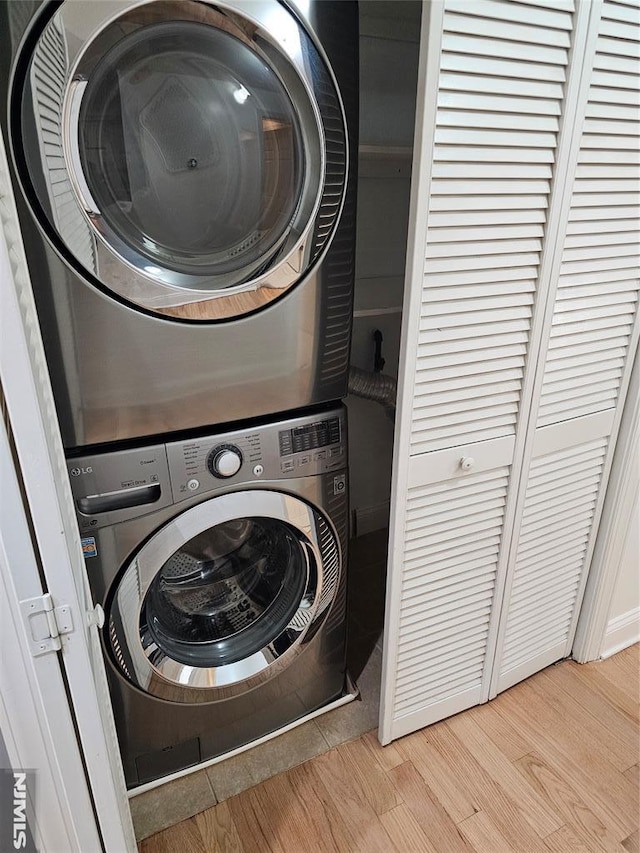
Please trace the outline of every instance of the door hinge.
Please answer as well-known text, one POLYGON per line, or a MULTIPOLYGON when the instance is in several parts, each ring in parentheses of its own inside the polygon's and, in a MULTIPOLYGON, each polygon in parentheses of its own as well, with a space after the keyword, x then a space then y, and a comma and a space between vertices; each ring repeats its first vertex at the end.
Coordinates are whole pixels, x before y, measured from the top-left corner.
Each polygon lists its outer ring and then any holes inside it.
POLYGON ((73 624, 70 606, 65 604, 56 607, 50 593, 21 601, 20 605, 33 657, 52 652, 60 651, 62 645, 60 637, 73 631, 73 624))

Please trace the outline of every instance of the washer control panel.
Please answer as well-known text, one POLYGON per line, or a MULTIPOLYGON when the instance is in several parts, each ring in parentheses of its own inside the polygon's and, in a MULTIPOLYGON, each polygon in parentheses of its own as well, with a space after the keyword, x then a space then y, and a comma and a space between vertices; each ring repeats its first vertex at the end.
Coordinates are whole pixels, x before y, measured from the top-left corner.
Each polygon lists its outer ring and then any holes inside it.
POLYGON ((229 487, 317 475, 332 471, 341 472, 347 465, 345 411, 341 408, 324 414, 287 419, 274 424, 135 449, 111 451, 66 460, 79 523, 83 536, 94 529, 139 516, 195 496, 213 494, 229 487))
POLYGON ((166 445, 174 501, 186 500, 194 495, 203 494, 230 484, 242 484, 316 475, 346 467, 346 420, 344 411, 340 409, 326 414, 294 418, 249 430, 241 430, 172 443, 166 445))

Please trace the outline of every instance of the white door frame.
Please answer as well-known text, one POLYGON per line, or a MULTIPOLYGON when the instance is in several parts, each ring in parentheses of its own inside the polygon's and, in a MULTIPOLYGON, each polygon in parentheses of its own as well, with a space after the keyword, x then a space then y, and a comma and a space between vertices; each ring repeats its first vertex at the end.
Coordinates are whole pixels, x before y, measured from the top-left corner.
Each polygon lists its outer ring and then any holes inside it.
POLYGON ((640 350, 636 355, 614 456, 604 505, 572 652, 573 658, 582 663, 600 658, 603 652, 613 596, 619 573, 621 553, 628 524, 638 525, 639 520, 630 518, 638 488, 640 474, 633 466, 634 453, 640 444, 640 350))
MULTIPOLYGON (((2 307, 0 334, 0 378, 14 445, 17 466, 33 528, 34 542, 44 582, 56 605, 69 605, 74 630, 64 636, 59 660, 64 668, 70 701, 104 849, 109 853, 123 853, 136 850, 135 840, 106 682, 97 629, 91 622, 91 601, 57 419, 3 142, 0 137, 0 303, 2 307)), ((58 702, 45 709, 45 719, 64 713, 64 708, 58 702)), ((75 811, 84 807, 73 802, 74 819, 79 819, 75 811)), ((93 853, 95 847, 84 846, 81 853, 93 853)), ((73 788, 73 780, 64 776, 63 783, 73 788)), ((9 569, 17 573, 21 567, 9 563, 9 569)))
POLYGON ((20 602, 41 595, 43 591, 4 422, 0 421, 0 482, 2 486, 0 505, 0 660, 0 729, 12 769, 27 769, 35 771, 35 801, 30 804, 33 822, 29 824, 38 850, 77 853, 100 851, 102 847, 57 653, 48 653, 33 658, 30 649, 31 631, 27 631, 21 612, 20 602))
POLYGON ((421 282, 423 278, 428 212, 424 199, 429 197, 431 185, 437 97, 437 83, 440 71, 440 51, 444 3, 439 0, 431 3, 422 3, 422 11, 409 219, 398 377, 398 397, 396 410, 390 509, 388 560, 378 738, 385 745, 395 738, 393 722, 394 688, 393 677, 397 664, 400 603, 402 588, 401 568, 404 557, 404 528, 411 458, 410 447, 413 400, 413 388, 422 292, 421 282))

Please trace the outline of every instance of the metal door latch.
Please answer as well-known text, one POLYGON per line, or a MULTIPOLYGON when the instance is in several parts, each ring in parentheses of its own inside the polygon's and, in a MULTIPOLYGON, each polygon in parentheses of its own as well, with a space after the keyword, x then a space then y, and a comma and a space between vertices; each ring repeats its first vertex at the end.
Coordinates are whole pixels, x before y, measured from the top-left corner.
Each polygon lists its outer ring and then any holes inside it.
POLYGON ((59 651, 62 646, 60 637, 73 631, 73 624, 70 605, 55 606, 50 592, 43 595, 21 601, 20 606, 33 658, 34 657, 51 652, 59 651))
POLYGON ((105 614, 102 607, 98 602, 92 610, 87 611, 87 622, 89 626, 96 626, 99 630, 104 626, 105 620, 105 614))

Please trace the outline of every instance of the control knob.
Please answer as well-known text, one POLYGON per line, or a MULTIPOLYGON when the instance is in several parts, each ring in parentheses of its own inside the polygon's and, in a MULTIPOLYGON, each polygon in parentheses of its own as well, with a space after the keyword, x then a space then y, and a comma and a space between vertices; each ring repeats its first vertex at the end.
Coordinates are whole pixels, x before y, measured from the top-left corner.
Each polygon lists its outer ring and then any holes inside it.
POLYGON ((243 459, 242 454, 239 448, 233 445, 220 445, 212 450, 208 457, 207 464, 210 471, 214 476, 223 479, 231 477, 239 471, 242 465, 243 459))

